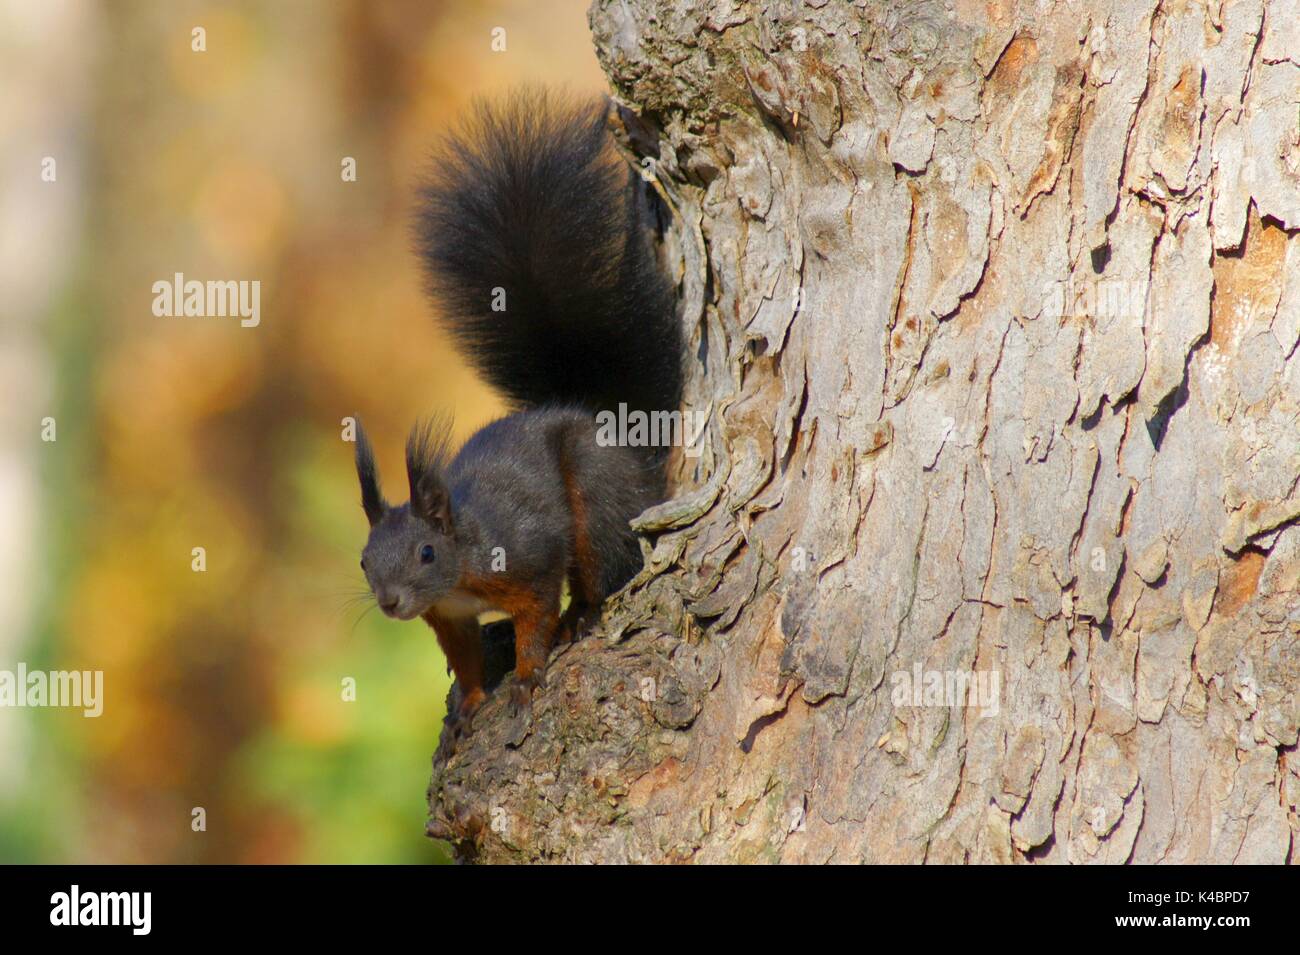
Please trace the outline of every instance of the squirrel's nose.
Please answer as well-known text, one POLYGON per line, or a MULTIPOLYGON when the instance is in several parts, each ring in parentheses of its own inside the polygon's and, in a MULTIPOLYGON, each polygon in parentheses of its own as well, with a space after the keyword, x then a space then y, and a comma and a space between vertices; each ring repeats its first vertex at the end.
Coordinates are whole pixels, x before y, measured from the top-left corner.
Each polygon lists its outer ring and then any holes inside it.
POLYGON ((397 608, 400 602, 399 595, 385 591, 381 591, 377 596, 377 600, 382 610, 388 614, 392 614, 397 608))

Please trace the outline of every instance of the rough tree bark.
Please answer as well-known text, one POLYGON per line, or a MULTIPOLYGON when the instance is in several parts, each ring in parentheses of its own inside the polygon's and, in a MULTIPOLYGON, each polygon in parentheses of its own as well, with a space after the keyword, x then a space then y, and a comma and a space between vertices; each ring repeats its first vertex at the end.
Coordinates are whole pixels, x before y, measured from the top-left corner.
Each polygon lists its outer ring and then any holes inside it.
POLYGON ((1300 794, 1300 602, 1300 0, 1014 0, 880 3, 596 0, 590 24, 637 151, 648 151, 676 214, 673 237, 692 349, 689 406, 711 413, 704 456, 681 461, 677 499, 646 515, 648 565, 590 638, 557 654, 526 734, 489 703, 469 741, 439 749, 430 794, 430 834, 451 838, 465 857, 491 861, 1280 862, 1291 858, 1300 794), (975 708, 937 692, 973 675, 998 694, 975 708))

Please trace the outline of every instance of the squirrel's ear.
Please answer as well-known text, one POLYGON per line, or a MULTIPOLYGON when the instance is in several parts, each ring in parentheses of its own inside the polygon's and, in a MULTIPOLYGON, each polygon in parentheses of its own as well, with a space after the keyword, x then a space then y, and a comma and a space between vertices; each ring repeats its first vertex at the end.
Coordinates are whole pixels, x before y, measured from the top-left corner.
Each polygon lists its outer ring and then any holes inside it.
POLYGON ((356 469, 361 489, 363 509, 371 526, 375 525, 382 517, 388 507, 382 496, 372 447, 359 421, 357 421, 356 429, 355 454, 356 469))
POLYGON ((406 457, 412 511, 441 532, 447 534, 452 532, 450 497, 442 478, 450 431, 450 422, 440 419, 415 425, 408 439, 406 457))
POLYGON ((435 474, 425 474, 417 481, 412 481, 411 494, 411 508, 416 514, 442 533, 449 534, 452 528, 449 496, 441 480, 435 474))

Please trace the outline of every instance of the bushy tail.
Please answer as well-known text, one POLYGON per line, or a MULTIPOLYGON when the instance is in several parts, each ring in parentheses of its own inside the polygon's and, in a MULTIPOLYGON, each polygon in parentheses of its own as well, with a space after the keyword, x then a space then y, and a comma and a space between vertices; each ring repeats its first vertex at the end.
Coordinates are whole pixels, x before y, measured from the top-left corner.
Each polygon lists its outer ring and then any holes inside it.
POLYGON ((671 286, 659 268, 651 245, 645 185, 616 157, 604 126, 604 104, 574 105, 537 90, 516 94, 499 106, 479 104, 466 124, 447 141, 422 192, 417 226, 420 251, 445 320, 472 362, 496 388, 517 404, 567 403, 611 410, 624 401, 631 409, 673 411, 680 404, 682 345, 671 286))

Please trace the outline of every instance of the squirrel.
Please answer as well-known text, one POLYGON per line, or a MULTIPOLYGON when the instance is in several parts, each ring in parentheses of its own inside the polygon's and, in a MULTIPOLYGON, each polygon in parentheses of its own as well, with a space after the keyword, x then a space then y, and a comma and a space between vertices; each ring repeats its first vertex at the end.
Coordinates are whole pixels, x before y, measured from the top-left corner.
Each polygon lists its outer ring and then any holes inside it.
POLYGON ((596 414, 622 406, 648 415, 676 411, 681 401, 683 348, 673 286, 659 266, 653 240, 659 197, 617 155, 606 127, 607 101, 576 105, 534 90, 515 94, 498 106, 480 103, 445 143, 419 195, 415 243, 444 323, 468 359, 515 410, 475 432, 452 456, 447 418, 415 426, 405 447, 410 502, 395 507, 384 500, 370 440, 358 426, 354 458, 370 532, 360 564, 382 612, 399 620, 421 618, 432 628, 460 687, 459 704, 447 718, 456 736, 466 731, 486 696, 478 614, 495 609, 512 617, 515 634, 515 681, 510 690, 510 712, 528 709, 556 640, 572 641, 601 603, 640 570, 643 556, 629 520, 665 498, 667 448, 618 446, 598 440, 596 414), (561 616, 561 592, 567 577, 571 604, 561 616))

